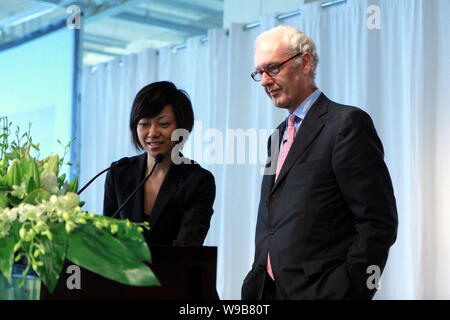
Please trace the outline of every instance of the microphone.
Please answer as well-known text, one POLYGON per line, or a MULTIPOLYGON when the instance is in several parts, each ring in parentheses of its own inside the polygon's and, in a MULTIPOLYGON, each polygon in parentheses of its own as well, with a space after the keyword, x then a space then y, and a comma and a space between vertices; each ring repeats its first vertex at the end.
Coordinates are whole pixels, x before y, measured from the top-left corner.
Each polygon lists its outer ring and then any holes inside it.
POLYGON ((130 162, 130 158, 126 157, 123 158, 115 162, 109 167, 103 170, 95 176, 81 189, 77 192, 77 195, 79 195, 95 180, 102 174, 105 172, 117 167, 121 166, 125 166, 129 164, 130 162))
POLYGON ((160 153, 161 154, 157 154, 154 159, 155 161, 155 163, 150 173, 144 178, 127 198, 122 204, 111 217, 112 218, 114 218, 123 208, 137 192, 148 179, 151 176, 157 165, 159 163, 164 159, 164 155, 160 153))

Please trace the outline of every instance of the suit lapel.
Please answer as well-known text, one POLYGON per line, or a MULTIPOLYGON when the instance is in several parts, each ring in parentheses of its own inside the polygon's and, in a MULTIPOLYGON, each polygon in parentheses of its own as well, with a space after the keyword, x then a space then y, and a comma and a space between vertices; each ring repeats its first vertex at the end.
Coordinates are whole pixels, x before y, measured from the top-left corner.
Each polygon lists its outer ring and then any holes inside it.
MULTIPOLYGON (((265 167, 265 171, 262 184, 263 184, 263 191, 270 191, 273 187, 276 167, 278 160, 280 148, 279 147, 281 143, 286 125, 284 120, 277 128, 273 134, 270 136, 270 140, 268 142, 268 161, 265 167), (276 140, 276 142, 273 149, 272 145, 272 141, 276 140), (278 137, 275 133, 278 132, 278 137)), ((267 198, 271 192, 265 192, 267 198)))
POLYGON ((272 191, 273 192, 286 175, 297 160, 299 159, 314 140, 322 129, 324 125, 323 121, 320 118, 323 114, 327 112, 328 98, 322 93, 317 100, 311 107, 301 125, 287 156, 279 174, 278 178, 273 186, 272 191))

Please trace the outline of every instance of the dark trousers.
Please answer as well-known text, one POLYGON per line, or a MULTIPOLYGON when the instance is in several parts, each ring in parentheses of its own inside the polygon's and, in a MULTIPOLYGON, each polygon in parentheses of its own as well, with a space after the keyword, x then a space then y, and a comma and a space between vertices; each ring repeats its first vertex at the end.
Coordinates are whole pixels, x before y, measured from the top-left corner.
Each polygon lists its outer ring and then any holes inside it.
POLYGON ((277 290, 277 286, 275 281, 271 279, 267 272, 264 281, 264 285, 262 295, 262 300, 277 300, 282 299, 279 293, 279 290, 277 290))

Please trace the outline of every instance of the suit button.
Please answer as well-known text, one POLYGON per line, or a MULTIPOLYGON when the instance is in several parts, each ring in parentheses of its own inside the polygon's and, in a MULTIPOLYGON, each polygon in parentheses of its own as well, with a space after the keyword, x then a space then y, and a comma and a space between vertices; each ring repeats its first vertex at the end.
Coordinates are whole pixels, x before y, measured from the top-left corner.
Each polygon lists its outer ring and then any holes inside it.
POLYGON ((276 231, 275 232, 275 228, 274 228, 269 231, 269 235, 274 235, 276 231))

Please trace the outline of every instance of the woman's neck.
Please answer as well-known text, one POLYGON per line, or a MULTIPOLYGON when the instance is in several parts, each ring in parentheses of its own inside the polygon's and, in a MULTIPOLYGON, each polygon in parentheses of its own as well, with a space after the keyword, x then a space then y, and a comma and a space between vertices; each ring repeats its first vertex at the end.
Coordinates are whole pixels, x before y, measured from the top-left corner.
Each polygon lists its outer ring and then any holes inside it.
MULTIPOLYGON (((157 175, 161 173, 167 173, 172 163, 170 156, 165 156, 163 159, 156 167, 153 174, 157 175)), ((149 174, 153 168, 155 164, 155 160, 152 156, 148 155, 147 156, 147 167, 146 174, 149 174)))

